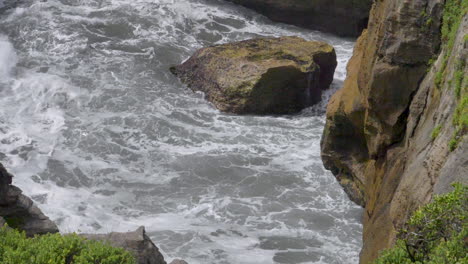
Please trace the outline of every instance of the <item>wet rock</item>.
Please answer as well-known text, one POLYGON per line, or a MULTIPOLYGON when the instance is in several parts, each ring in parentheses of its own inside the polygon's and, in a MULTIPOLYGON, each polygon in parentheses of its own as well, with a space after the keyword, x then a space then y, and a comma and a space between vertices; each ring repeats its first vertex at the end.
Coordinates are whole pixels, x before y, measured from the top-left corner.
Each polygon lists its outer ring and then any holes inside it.
POLYGON ((169 264, 188 264, 186 261, 178 259, 176 259, 174 260, 169 264))
POLYGON ((155 245, 151 240, 146 234, 144 227, 140 227, 135 231, 122 233, 114 232, 107 234, 82 234, 82 236, 88 239, 109 242, 112 246, 116 247, 120 247, 130 252, 134 255, 137 260, 137 264, 167 264, 163 256, 155 245))
POLYGON ((280 38, 262 38, 249 40, 204 48, 196 52, 192 57, 182 64, 171 68, 171 71, 193 90, 204 92, 207 99, 222 111, 239 114, 288 114, 297 112, 320 101, 322 90, 328 89, 333 79, 333 75, 337 64, 335 51, 333 47, 323 42, 307 41, 297 37, 282 37, 280 38))
POLYGON ((348 36, 357 37, 367 25, 369 14, 372 4, 372 0, 335 1, 330 1, 310 0, 306 1, 302 0, 228 0, 228 1, 248 7, 266 16, 275 21, 292 24, 308 28, 315 29, 336 34, 343 36, 348 36))
POLYGON ((38 207, 34 205, 33 201, 28 197, 22 194, 22 192, 18 187, 11 185, 13 176, 5 170, 2 164, 0 164, 0 215, 10 227, 17 228, 25 231, 28 236, 32 236, 36 234, 54 233, 58 232, 58 228, 48 217, 44 215, 38 207))

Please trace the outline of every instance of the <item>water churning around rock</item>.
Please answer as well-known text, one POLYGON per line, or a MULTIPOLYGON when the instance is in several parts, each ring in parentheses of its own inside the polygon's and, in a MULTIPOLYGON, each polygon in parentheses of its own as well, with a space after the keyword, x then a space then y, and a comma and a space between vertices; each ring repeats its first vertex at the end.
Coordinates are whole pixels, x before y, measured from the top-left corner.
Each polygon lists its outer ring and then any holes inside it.
POLYGON ((148 233, 168 259, 179 256, 191 263, 357 263, 361 240, 360 209, 350 202, 332 175, 322 167, 319 144, 325 120, 324 115, 326 100, 342 83, 354 43, 348 40, 270 21, 249 10, 222 1, 208 0, 79 0, 38 0, 21 2, 16 8, 5 10, 0 16, 0 154, 0 160, 15 176, 15 182, 66 232, 101 232, 133 230, 140 225, 146 226, 148 233), (332 90, 324 94, 324 101, 298 115, 273 117, 239 116, 220 113, 204 100, 202 94, 194 93, 182 85, 169 71, 169 67, 183 61, 201 47, 262 36, 277 36, 296 35, 309 40, 327 41, 336 48, 339 63, 332 90))

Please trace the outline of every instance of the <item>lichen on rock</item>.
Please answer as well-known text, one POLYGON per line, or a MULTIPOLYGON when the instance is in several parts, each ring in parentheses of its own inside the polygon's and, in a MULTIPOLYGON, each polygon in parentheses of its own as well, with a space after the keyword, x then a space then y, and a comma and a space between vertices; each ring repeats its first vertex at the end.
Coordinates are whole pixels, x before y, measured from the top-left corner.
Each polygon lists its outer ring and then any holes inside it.
POLYGON ((171 71, 193 90, 204 92, 207 99, 222 111, 239 114, 288 114, 297 112, 320 101, 321 97, 321 92, 329 87, 333 80, 333 75, 337 64, 335 51, 333 47, 323 42, 307 41, 297 37, 282 37, 280 38, 261 38, 203 48, 182 64, 171 68, 171 71))

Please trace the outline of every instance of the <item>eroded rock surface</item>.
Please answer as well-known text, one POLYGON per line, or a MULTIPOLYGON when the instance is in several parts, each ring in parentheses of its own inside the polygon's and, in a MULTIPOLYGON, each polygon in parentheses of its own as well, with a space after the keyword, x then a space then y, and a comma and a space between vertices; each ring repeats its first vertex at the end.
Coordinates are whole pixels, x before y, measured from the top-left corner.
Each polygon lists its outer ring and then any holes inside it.
POLYGON ((204 92, 207 99, 222 111, 240 114, 287 114, 297 112, 320 101, 321 97, 321 92, 329 87, 333 80, 333 75, 337 64, 335 51, 333 47, 323 42, 307 41, 297 37, 283 37, 279 38, 262 38, 249 40, 204 48, 196 52, 192 57, 182 64, 172 68, 171 71, 193 90, 204 92))
POLYGON ((266 16, 275 21, 287 23, 309 28, 323 31, 345 36, 357 37, 367 25, 368 18, 372 3, 372 0, 310 0, 306 1, 302 0, 227 0, 229 1, 252 9, 266 16))
MULTIPOLYGON (((457 71, 461 71, 466 77, 466 68, 459 65, 467 65, 467 43, 464 37, 468 32, 468 14, 462 19, 452 50, 439 51, 444 0, 405 0, 397 1, 383 0, 376 1, 371 12, 369 27, 359 39, 355 47, 354 54, 348 65, 348 75, 343 88, 332 97, 327 110, 327 122, 322 140, 322 156, 325 166, 332 171, 351 199, 365 208, 364 219, 363 248, 361 254, 361 263, 369 263, 376 258, 380 250, 394 244, 396 232, 416 208, 430 201, 434 193, 448 192, 453 181, 468 182, 468 171, 467 136, 457 136, 458 146, 450 151, 450 141, 459 133, 452 123, 460 100, 452 81, 457 71), (438 86, 436 80, 443 76, 438 86), (430 67, 430 60, 437 59, 430 67)), ((467 78, 463 78, 461 87, 467 87, 467 78)))
POLYGON ((5 221, 0 221, 0 224, 7 222, 11 228, 12 227, 24 230, 28 236, 32 236, 36 234, 54 233, 58 232, 57 226, 46 216, 40 210, 33 202, 30 198, 22 194, 22 191, 17 187, 12 185, 12 180, 13 176, 0 164, 0 216, 5 221))
POLYGON ((124 249, 130 252, 134 255, 136 259, 138 264, 167 264, 163 256, 155 245, 151 240, 146 234, 144 227, 139 227, 136 231, 130 232, 126 232, 122 233, 114 232, 107 234, 82 234, 82 236, 92 240, 104 241, 115 247, 125 248, 124 249))

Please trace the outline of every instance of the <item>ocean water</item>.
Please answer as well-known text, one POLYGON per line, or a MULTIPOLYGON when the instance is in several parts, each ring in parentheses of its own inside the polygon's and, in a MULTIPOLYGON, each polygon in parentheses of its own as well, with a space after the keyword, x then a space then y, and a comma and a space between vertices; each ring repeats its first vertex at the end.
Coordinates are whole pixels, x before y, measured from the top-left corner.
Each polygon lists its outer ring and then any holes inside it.
POLYGON ((104 232, 133 230, 142 225, 146 226, 148 234, 160 248, 168 261, 181 257, 191 264, 357 263, 361 242, 361 209, 350 202, 330 172, 324 170, 320 157, 320 139, 325 121, 324 115, 326 103, 332 93, 342 85, 346 72, 345 66, 352 53, 354 41, 317 32, 272 22, 250 10, 217 0, 29 0, 18 3, 15 8, 0 10, 0 160, 15 176, 14 180, 64 232, 104 232), (294 35, 313 40, 326 41, 335 46, 339 62, 333 86, 324 96, 321 103, 293 116, 237 116, 219 112, 198 93, 193 93, 170 74, 168 68, 183 61, 201 47, 263 36, 278 36, 294 35))

